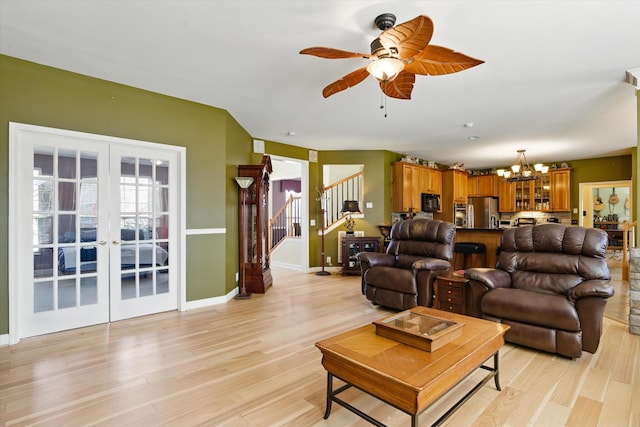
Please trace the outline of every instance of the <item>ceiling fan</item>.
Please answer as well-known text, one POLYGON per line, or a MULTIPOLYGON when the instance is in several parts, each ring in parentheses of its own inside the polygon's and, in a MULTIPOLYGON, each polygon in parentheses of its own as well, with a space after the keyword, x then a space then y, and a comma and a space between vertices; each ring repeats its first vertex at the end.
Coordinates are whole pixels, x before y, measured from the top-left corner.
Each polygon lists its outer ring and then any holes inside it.
POLYGON ((422 15, 394 27, 396 16, 390 13, 385 13, 375 18, 375 25, 384 32, 370 44, 371 54, 359 53, 324 47, 312 47, 304 49, 299 53, 330 59, 361 58, 369 59, 373 61, 368 65, 352 72, 325 87, 322 94, 325 98, 358 84, 371 74, 379 81, 381 89, 387 96, 400 99, 410 99, 415 80, 415 75, 441 75, 459 72, 483 63, 484 61, 472 58, 463 54, 444 47, 429 45, 433 32, 433 22, 429 17, 422 15))

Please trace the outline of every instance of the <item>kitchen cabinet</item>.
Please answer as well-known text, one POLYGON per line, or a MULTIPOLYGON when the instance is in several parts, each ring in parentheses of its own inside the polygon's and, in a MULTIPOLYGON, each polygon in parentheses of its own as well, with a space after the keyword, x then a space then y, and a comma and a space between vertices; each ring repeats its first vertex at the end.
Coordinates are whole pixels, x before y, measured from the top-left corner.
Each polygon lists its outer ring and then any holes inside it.
POLYGON ((570 191, 571 177, 571 168, 563 168, 561 169, 551 169, 549 173, 550 187, 550 192, 549 199, 551 208, 550 210, 554 212, 571 212, 571 195, 570 191))
POLYGON ((516 211, 515 202, 515 184, 507 181, 505 178, 500 177, 498 181, 499 212, 504 213, 512 213, 516 211))
POLYGON ((442 172, 442 184, 441 207, 441 211, 436 215, 434 217, 441 220, 455 223, 455 215, 454 206, 458 203, 467 204, 467 172, 455 169, 450 169, 442 172))
POLYGON ((498 179, 497 175, 490 174, 488 175, 470 175, 467 179, 467 191, 468 197, 498 197, 498 179))
POLYGON ((500 178, 498 182, 499 204, 499 211, 504 213, 526 211, 553 212, 571 212, 570 175, 570 168, 550 170, 548 174, 540 176, 534 180, 526 181, 508 182, 505 178, 500 178))
POLYGON ((392 173, 393 177, 392 192, 392 210, 395 212, 408 212, 412 210, 416 212, 421 210, 421 193, 442 194, 442 178, 440 170, 421 165, 403 162, 397 162, 392 164, 392 173))

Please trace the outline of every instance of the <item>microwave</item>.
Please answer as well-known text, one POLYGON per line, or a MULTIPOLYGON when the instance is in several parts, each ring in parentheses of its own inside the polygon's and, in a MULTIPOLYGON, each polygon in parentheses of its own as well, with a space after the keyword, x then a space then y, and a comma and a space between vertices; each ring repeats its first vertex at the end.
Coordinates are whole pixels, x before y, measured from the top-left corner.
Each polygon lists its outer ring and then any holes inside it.
POLYGON ((421 193, 421 211, 426 212, 436 212, 440 210, 440 196, 436 194, 426 193, 421 193))

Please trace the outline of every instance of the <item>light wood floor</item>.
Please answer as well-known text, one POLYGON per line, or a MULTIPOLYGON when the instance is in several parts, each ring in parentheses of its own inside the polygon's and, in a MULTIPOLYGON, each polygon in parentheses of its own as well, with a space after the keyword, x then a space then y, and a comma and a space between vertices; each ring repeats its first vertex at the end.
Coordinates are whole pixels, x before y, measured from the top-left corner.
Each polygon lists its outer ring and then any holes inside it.
MULTIPOLYGON (((335 404, 329 420, 322 420, 325 403, 326 375, 314 342, 387 315, 391 312, 371 306, 360 293, 359 277, 319 276, 275 269, 273 286, 266 295, 184 313, 172 312, 23 340, 18 345, 0 347, 0 425, 15 426, 158 426, 364 426, 368 423, 335 404)), ((604 332, 599 351, 573 360, 507 344, 501 352, 501 393, 490 382, 444 424, 450 426, 640 426, 640 337, 628 334, 628 325, 608 314, 604 321, 604 332)), ((390 426, 408 426, 409 416, 353 389, 342 396, 390 426)), ((420 416, 420 426, 429 425, 476 381, 476 373, 420 416)))

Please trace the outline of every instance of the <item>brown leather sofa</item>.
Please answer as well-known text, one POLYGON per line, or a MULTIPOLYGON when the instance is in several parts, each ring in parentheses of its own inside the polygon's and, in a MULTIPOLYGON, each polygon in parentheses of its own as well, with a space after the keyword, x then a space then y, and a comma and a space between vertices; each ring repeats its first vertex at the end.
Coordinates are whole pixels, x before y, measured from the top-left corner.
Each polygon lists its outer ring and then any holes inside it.
POLYGON ((450 271, 456 225, 448 222, 418 218, 394 223, 390 233, 390 242, 385 253, 360 252, 357 256, 361 266, 362 293, 374 304, 402 310, 414 307, 418 305, 431 307, 433 303, 433 284, 437 276, 450 271))
POLYGON ((592 353, 597 350, 601 334, 602 318, 607 299, 615 294, 610 282, 610 275, 606 262, 607 235, 603 230, 558 224, 543 224, 509 229, 504 231, 501 242, 501 251, 495 268, 473 268, 465 270, 465 277, 470 279, 470 298, 467 302, 468 314, 508 324, 511 328, 504 337, 510 342, 575 358, 580 357, 583 350, 592 353))

